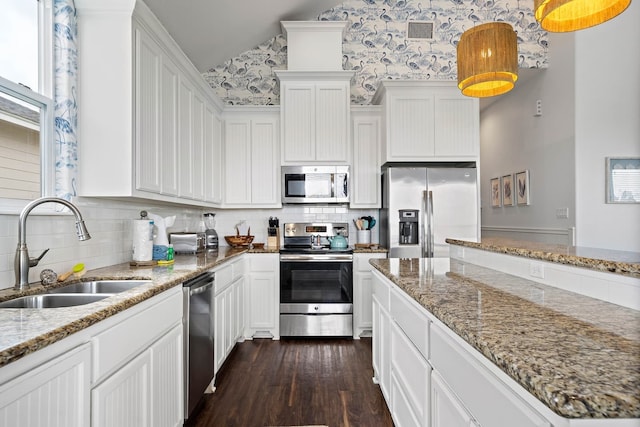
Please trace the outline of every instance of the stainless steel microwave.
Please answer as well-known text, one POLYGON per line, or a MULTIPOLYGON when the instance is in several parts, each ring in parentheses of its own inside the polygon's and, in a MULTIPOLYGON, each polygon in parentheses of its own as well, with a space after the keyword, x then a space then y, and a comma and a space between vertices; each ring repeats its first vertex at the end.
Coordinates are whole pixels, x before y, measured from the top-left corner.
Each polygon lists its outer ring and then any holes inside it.
POLYGON ((282 166, 282 202, 286 204, 323 203, 349 203, 349 166, 282 166))

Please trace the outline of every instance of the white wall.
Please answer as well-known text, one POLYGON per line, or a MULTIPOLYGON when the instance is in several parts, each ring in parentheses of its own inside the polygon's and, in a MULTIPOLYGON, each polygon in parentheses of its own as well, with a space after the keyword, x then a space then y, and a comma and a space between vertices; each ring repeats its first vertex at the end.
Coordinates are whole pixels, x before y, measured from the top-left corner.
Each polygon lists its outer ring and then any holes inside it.
POLYGON ((574 181, 574 104, 572 34, 561 37, 550 33, 549 69, 543 70, 528 70, 523 78, 512 91, 498 98, 481 112, 481 220, 483 236, 504 235, 521 239, 564 243, 568 243, 568 230, 575 226, 574 181), (529 169, 530 177, 530 206, 507 206, 496 208, 491 206, 489 179, 529 169), (569 208, 569 219, 560 219, 556 217, 556 208, 569 208), (542 116, 535 117, 536 100, 542 100, 542 116))
POLYGON ((562 231, 576 226, 576 245, 640 252, 640 205, 609 205, 604 203, 605 194, 604 157, 609 156, 640 156, 640 26, 640 2, 633 2, 629 9, 613 20, 596 27, 573 33, 549 34, 549 69, 536 70, 539 74, 500 98, 481 113, 481 152, 482 216, 483 236, 498 235, 550 242, 569 243, 571 235, 563 236, 562 231), (531 176, 531 206, 491 208, 488 185, 490 178, 529 168, 531 176), (556 219, 556 208, 569 207, 569 219, 556 219), (542 117, 533 117, 537 98, 542 101, 542 117))
POLYGON ((640 204, 605 204, 605 157, 612 156, 640 157, 640 1, 634 1, 623 14, 602 25, 576 33, 576 130, 577 244, 581 246, 602 247, 640 252, 640 204))

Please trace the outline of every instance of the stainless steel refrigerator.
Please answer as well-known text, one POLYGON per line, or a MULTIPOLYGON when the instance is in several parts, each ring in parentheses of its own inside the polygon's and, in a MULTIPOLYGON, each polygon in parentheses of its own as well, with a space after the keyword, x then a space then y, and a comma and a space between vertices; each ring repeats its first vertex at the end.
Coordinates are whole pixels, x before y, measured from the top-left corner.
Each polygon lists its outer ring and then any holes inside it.
POLYGON ((389 258, 425 258, 449 256, 449 246, 444 239, 449 238, 477 241, 479 237, 479 192, 477 182, 477 169, 474 163, 426 163, 422 164, 387 164, 382 167, 382 208, 380 212, 380 241, 383 246, 389 248, 389 258))

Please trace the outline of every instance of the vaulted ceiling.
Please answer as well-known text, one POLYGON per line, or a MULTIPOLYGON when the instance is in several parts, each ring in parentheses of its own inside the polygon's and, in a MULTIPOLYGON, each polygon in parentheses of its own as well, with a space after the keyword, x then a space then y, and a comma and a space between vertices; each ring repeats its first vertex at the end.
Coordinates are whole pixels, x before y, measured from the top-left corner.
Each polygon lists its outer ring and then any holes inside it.
POLYGON ((199 71, 204 72, 214 66, 219 65, 231 58, 260 44, 281 33, 280 20, 316 20, 320 13, 342 3, 338 0, 192 0, 185 1, 168 0, 144 0, 199 71))

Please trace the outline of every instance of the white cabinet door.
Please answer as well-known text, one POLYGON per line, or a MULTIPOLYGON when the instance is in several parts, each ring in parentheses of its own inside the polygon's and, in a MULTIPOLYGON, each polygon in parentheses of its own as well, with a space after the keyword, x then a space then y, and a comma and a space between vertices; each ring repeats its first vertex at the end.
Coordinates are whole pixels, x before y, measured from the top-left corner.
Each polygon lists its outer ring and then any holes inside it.
POLYGON ((192 199, 194 195, 194 191, 192 178, 193 150, 193 130, 191 126, 193 118, 193 90, 190 84, 182 78, 179 84, 178 100, 179 122, 178 156, 179 160, 179 197, 192 199))
POLYGON ((388 99, 387 118, 386 161, 418 161, 433 158, 435 142, 434 137, 434 96, 416 91, 402 91, 402 92, 390 94, 388 99))
POLYGON ((160 143, 161 147, 161 193, 170 196, 178 196, 178 163, 179 159, 178 154, 178 95, 179 73, 178 69, 172 61, 168 58, 163 58, 161 70, 161 100, 160 104, 161 114, 161 121, 160 125, 161 139, 160 143))
POLYGON ((194 91, 192 99, 192 118, 191 127, 192 129, 191 160, 192 158, 190 172, 191 172, 192 198, 199 200, 204 200, 204 194, 204 130, 205 101, 194 91))
POLYGON ((236 296, 236 303, 234 313, 235 322, 234 333, 234 342, 243 341, 244 339, 244 332, 246 324, 246 310, 245 285, 246 281, 244 275, 234 283, 234 285, 236 296))
POLYGON ((152 398, 151 403, 151 425, 155 427, 172 427, 181 426, 184 420, 183 365, 183 325, 178 325, 150 347, 152 372, 151 381, 152 398))
MULTIPOLYGON (((391 409, 390 391, 391 387, 391 365, 390 361, 391 343, 390 329, 391 325, 391 319, 388 311, 380 300, 379 295, 374 292, 372 299, 373 312, 372 351, 374 376, 374 380, 378 383, 389 408, 391 409)), ((381 282, 374 277, 374 287, 381 282)))
POLYGON ((229 308, 227 288, 219 293, 215 295, 214 301, 215 313, 215 324, 214 329, 215 333, 214 340, 214 367, 216 373, 225 361, 227 355, 226 351, 228 339, 226 335, 229 329, 228 320, 229 314, 228 312, 229 308))
POLYGON ((279 149, 278 130, 279 126, 277 117, 271 113, 263 115, 255 115, 244 118, 228 117, 225 121, 224 148, 225 170, 224 205, 230 207, 280 207, 280 170, 278 161, 279 149))
POLYGON ((290 162, 311 161, 315 160, 315 130, 316 126, 315 119, 315 86, 312 84, 290 84, 285 83, 286 87, 281 90, 282 107, 282 130, 283 164, 290 162))
POLYGON ((435 98, 435 140, 434 155, 438 157, 479 156, 479 99, 464 96, 457 92, 448 94, 437 94, 435 98))
POLYGON ((381 200, 380 155, 380 116, 369 114, 363 115, 352 112, 353 152, 353 165, 351 173, 351 185, 350 208, 381 208, 381 200))
POLYGON ((92 408, 92 427, 151 427, 151 383, 150 379, 151 371, 151 359, 149 351, 145 351, 114 374, 101 384, 93 389, 91 394, 92 408))
POLYGON ((135 34, 135 59, 136 81, 135 90, 136 94, 135 113, 136 161, 136 189, 160 193, 162 189, 161 182, 161 143, 160 124, 162 120, 160 107, 161 91, 161 75, 162 57, 161 50, 157 43, 143 31, 136 27, 135 34))
POLYGON ((218 205, 222 202, 222 123, 219 116, 215 110, 207 105, 204 115, 204 174, 204 200, 212 203, 218 205))
POLYGON ((410 408, 420 426, 428 427, 430 415, 429 409, 430 405, 430 378, 431 368, 426 360, 394 321, 391 326, 391 365, 392 375, 396 380, 396 384, 392 390, 391 397, 393 408, 392 413, 396 411, 395 404, 397 399, 406 400, 402 405, 410 408))
POLYGON ((270 117, 252 119, 251 126, 251 159, 250 163, 251 167, 249 171, 250 175, 251 189, 251 205, 276 205, 280 203, 279 194, 280 171, 278 165, 279 154, 278 145, 278 123, 277 119, 270 117))
POLYGON ((330 82, 332 83, 317 83, 315 90, 316 95, 315 110, 315 158, 310 160, 321 162, 329 162, 340 163, 347 162, 349 158, 349 118, 350 114, 349 105, 349 87, 343 83, 330 82))
POLYGON ((240 120, 234 119, 225 121, 224 147, 225 187, 224 196, 225 204, 238 204, 242 205, 251 203, 250 157, 251 149, 251 124, 249 120, 240 120))
POLYGON ((354 260, 353 283, 354 287, 353 291, 354 295, 353 308, 354 313, 353 320, 354 338, 358 339, 361 335, 371 333, 373 315, 372 294, 373 278, 370 265, 369 260, 375 258, 386 258, 386 254, 382 253, 377 253, 373 254, 367 253, 354 253, 354 260))
POLYGON ((91 349, 89 344, 85 344, 47 362, 16 378, 0 386, 0 424, 4 426, 37 427, 85 427, 89 425, 90 415, 89 380, 91 349))
POLYGON ((432 404, 431 423, 431 427, 472 427, 477 425, 470 414, 444 382, 438 373, 433 370, 431 378, 431 400, 432 404))
POLYGON ((237 289, 234 285, 230 285, 224 292, 226 294, 225 299, 225 329, 224 334, 225 358, 229 355, 235 344, 236 318, 236 312, 238 299, 237 296, 237 289))
POLYGON ((245 336, 250 337, 257 337, 279 338, 279 254, 249 254, 249 279, 247 283, 247 324, 245 336))

